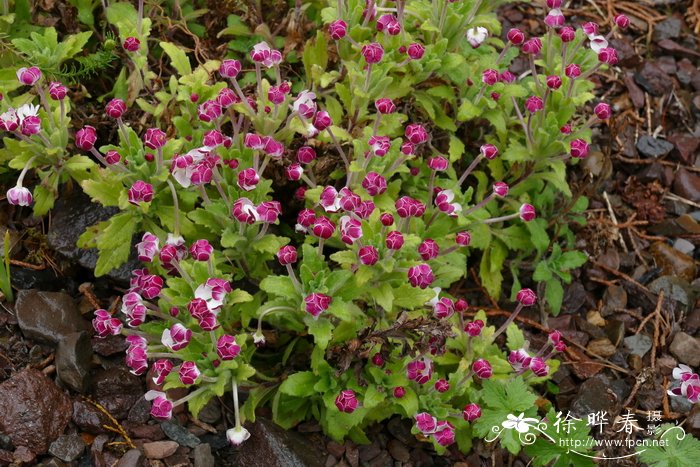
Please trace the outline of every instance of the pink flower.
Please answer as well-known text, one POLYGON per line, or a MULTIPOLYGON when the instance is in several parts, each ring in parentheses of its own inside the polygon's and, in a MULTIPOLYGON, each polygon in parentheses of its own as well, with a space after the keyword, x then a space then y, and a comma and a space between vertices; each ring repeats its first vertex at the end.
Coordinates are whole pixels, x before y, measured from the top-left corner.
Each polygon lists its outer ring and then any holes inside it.
POLYGON ((312 230, 313 235, 317 237, 322 239, 326 239, 330 238, 333 234, 336 227, 334 223, 328 218, 324 216, 318 216, 315 220, 313 225, 312 230))
POLYGON ((129 52, 135 52, 139 50, 140 46, 140 40, 135 37, 127 37, 122 44, 124 49, 129 52))
POLYGON ((549 368, 544 360, 540 357, 533 357, 530 363, 530 368, 536 376, 541 377, 547 376, 549 373, 549 368))
POLYGON ((594 107, 594 112, 599 119, 601 120, 605 120, 609 119, 612 113, 610 106, 606 103, 602 102, 598 104, 597 104, 595 108, 594 107))
POLYGON ((18 69, 16 73, 17 78, 21 84, 30 86, 33 85, 41 79, 42 74, 39 68, 33 66, 28 68, 24 67, 18 69))
POLYGON ((11 132, 16 130, 19 126, 20 122, 19 117, 14 109, 11 109, 6 112, 0 114, 0 129, 11 132))
POLYGON ((236 60, 226 59, 228 60, 223 60, 220 66, 219 71, 220 75, 225 78, 236 78, 239 73, 240 73, 241 69, 241 65, 240 61, 236 60))
POLYGON ((339 231, 341 240, 345 243, 349 245, 354 244, 357 240, 361 238, 363 234, 362 229, 361 223, 359 220, 351 218, 350 216, 342 216, 339 221, 339 231))
POLYGON ((413 267, 409 268, 408 275, 409 283, 414 287, 418 287, 422 289, 425 289, 431 285, 434 280, 434 276, 431 268, 428 264, 424 263, 413 267))
POLYGON ((362 219, 368 219, 374 211, 376 207, 373 201, 370 200, 366 200, 361 202, 355 210, 355 214, 362 219))
POLYGON ((481 379, 489 379, 492 375, 493 372, 490 364, 487 360, 483 359, 478 359, 473 363, 472 368, 473 372, 481 379))
POLYGON ((393 396, 398 399, 402 398, 405 396, 406 392, 405 388, 401 387, 402 386, 398 386, 393 388, 393 396))
POLYGON ((28 206, 32 203, 33 199, 31 192, 25 187, 21 186, 15 186, 7 191, 6 195, 8 202, 12 205, 24 206, 28 206))
POLYGON ((115 119, 121 118, 127 109, 125 102, 120 99, 116 98, 109 101, 105 107, 105 111, 108 116, 115 119))
POLYGON ((128 199, 130 203, 134 205, 138 205, 142 202, 148 202, 152 201, 154 194, 152 185, 143 181, 137 180, 131 187, 128 191, 128 199))
POLYGON ((121 321, 117 318, 112 317, 105 309, 99 309, 94 312, 95 317, 92 321, 93 327, 98 337, 103 338, 112 335, 120 335, 123 326, 121 321))
POLYGON ((565 22, 565 18, 561 10, 555 8, 555 9, 550 10, 546 17, 545 17, 544 21, 546 25, 555 29, 561 28, 565 22))
POLYGON ((247 198, 240 198, 234 202, 232 209, 232 215, 237 221, 241 223, 252 224, 259 220, 256 208, 254 204, 247 198))
POLYGON ((390 226, 394 224, 394 218, 392 214, 388 213, 384 213, 380 215, 380 222, 381 222, 383 226, 390 226))
POLYGON ((542 48, 542 43, 540 38, 532 38, 523 43, 521 50, 526 54, 534 55, 538 55, 542 48))
POLYGON ((391 14, 385 14, 378 18, 376 23, 376 27, 377 31, 381 32, 385 32, 390 35, 396 35, 400 33, 401 27, 395 16, 391 14))
POLYGON ((416 415, 415 414, 416 426, 424 435, 428 435, 434 433, 437 427, 437 419, 425 411, 416 415))
POLYGON ((630 20, 627 16, 623 14, 620 14, 616 16, 615 15, 614 20, 615 24, 621 29, 626 29, 630 24, 630 20))
MULTIPOLYGON (((240 102, 239 98, 234 91, 228 88, 223 88, 219 93, 216 98, 216 102, 221 108, 226 109, 232 105, 240 102)), ((221 114, 214 116, 214 118, 218 118, 221 114)))
POLYGON ((289 264, 293 264, 297 262, 297 251, 295 247, 288 245, 280 248, 277 253, 277 257, 280 264, 284 266, 289 264))
POLYGON ((499 79, 499 73, 497 70, 493 69, 487 69, 482 72, 482 82, 485 84, 489 85, 493 85, 497 83, 499 79))
POLYGON ((192 331, 180 323, 176 323, 169 328, 164 330, 161 337, 162 344, 172 351, 178 351, 188 346, 192 336, 192 331))
POLYGON ((264 201, 257 206, 256 210, 260 221, 266 223, 276 223, 281 213, 281 204, 277 201, 264 201))
POLYGON ((293 104, 293 110, 299 113, 300 116, 305 119, 310 119, 315 113, 317 109, 317 106, 315 102, 316 94, 307 90, 302 90, 298 95, 293 104))
POLYGON ((94 127, 87 125, 82 128, 76 132, 75 139, 75 143, 77 147, 83 150, 88 151, 92 149, 97 139, 96 131, 94 127))
POLYGON ((154 418, 162 420, 168 420, 172 417, 173 403, 167 399, 165 393, 159 391, 151 390, 145 394, 145 399, 152 402, 151 410, 150 413, 154 418))
POLYGON ((589 36, 590 42, 590 46, 593 51, 598 54, 609 45, 607 39, 603 36, 596 35, 596 36, 589 36))
POLYGON ((580 139, 574 139, 570 144, 570 152, 571 156, 575 158, 582 159, 587 157, 589 151, 589 147, 588 143, 584 140, 579 138, 580 139))
POLYGON ((371 136, 368 141, 371 151, 373 155, 378 157, 382 157, 387 154, 391 147, 391 143, 389 138, 385 136, 371 136))
POLYGON ((381 98, 375 101, 375 107, 377 111, 382 114, 388 114, 396 112, 396 106, 391 99, 385 98, 381 98))
POLYGON ((482 413, 479 405, 474 403, 470 403, 464 407, 463 412, 463 417, 466 422, 471 422, 481 417, 482 413))
POLYGON ((420 384, 426 384, 431 379, 433 370, 433 364, 431 360, 426 358, 414 360, 407 364, 407 378, 420 384))
POLYGON ((524 222, 528 222, 533 220, 536 216, 536 211, 533 205, 525 203, 520 206, 519 212, 519 216, 524 222))
POLYGON ((216 314, 212 312, 206 312, 199 318, 198 323, 199 327, 204 331, 213 331, 219 327, 219 324, 217 320, 216 314))
POLYGON ((570 78, 573 79, 577 78, 581 75, 581 71, 580 66, 574 63, 567 65, 565 69, 565 75, 570 78))
POLYGON ((535 113, 539 111, 544 109, 544 102, 540 97, 536 96, 531 96, 526 100, 525 107, 529 113, 535 113))
POLYGON ((436 318, 441 319, 449 318, 453 314, 455 310, 453 301, 447 297, 443 297, 436 302, 433 308, 434 314, 436 318))
POLYGON ((559 31, 559 34, 562 41, 562 42, 566 43, 570 42, 574 40, 576 35, 576 31, 571 27, 567 26, 563 26, 559 31))
POLYGON ((218 278, 210 278, 205 281, 205 283, 197 287, 194 294, 196 299, 202 299, 207 302, 207 306, 210 311, 216 311, 225 303, 226 295, 232 291, 231 285, 227 280, 218 278))
POLYGON ((307 164, 313 161, 316 157, 316 153, 314 149, 308 146, 302 146, 297 152, 297 161, 303 164, 307 164))
POLYGON ((503 82, 506 83, 512 83, 516 81, 517 77, 511 72, 507 70, 500 74, 498 79, 503 82))
POLYGON ((480 335, 482 330, 484 326, 484 321, 480 320, 475 320, 466 324, 464 330, 470 337, 475 337, 480 335))
POLYGON ((301 231, 307 232, 305 231, 315 223, 316 217, 314 211, 308 209, 304 209, 299 212, 297 217, 297 221, 296 230, 301 231))
POLYGON ((339 40, 345 37, 347 33, 347 23, 344 21, 339 19, 331 23, 328 28, 329 33, 332 39, 339 40))
POLYGON ((152 370, 154 374, 152 379, 154 384, 159 386, 163 384, 166 378, 173 368, 173 364, 170 360, 164 359, 158 359, 152 366, 152 370))
POLYGON ((425 261, 436 258, 439 253, 439 246, 434 240, 430 239, 425 239, 418 247, 418 252, 422 259, 425 261))
POLYGON ((517 301, 524 306, 531 306, 535 304, 537 300, 537 297, 534 291, 528 288, 523 288, 517 293, 516 298, 517 301))
POLYGON ((108 164, 113 165, 119 163, 121 159, 121 155, 115 150, 109 150, 105 155, 105 160, 108 164))
POLYGON ((32 115, 28 115, 23 118, 21 122, 21 133, 26 136, 29 136, 37 134, 41 131, 41 121, 39 117, 32 115))
POLYGON ((195 384, 201 373, 194 361, 186 361, 181 364, 179 372, 179 378, 182 384, 187 386, 195 384))
POLYGON ((362 182, 362 186, 367 192, 371 196, 376 196, 381 194, 385 192, 387 188, 387 183, 385 178, 376 172, 369 172, 365 177, 362 182))
POLYGON ((239 446, 245 441, 250 438, 250 432, 246 429, 237 425, 236 427, 226 430, 226 436, 229 442, 233 446, 239 446))
POLYGON ((201 121, 206 122, 211 122, 217 119, 223 114, 223 110, 221 105, 218 101, 214 100, 207 100, 198 106, 198 117, 201 121))
POLYGON ((407 55, 413 60, 420 60, 423 56, 425 52, 425 48, 422 44, 414 42, 409 45, 407 49, 407 55))
POLYGON ((209 260, 213 252, 213 247, 206 239, 201 239, 194 242, 190 247, 190 253, 193 259, 197 260, 195 261, 205 262, 209 260))
POLYGON ((404 243, 404 238, 400 231, 390 231, 386 236, 386 247, 391 250, 400 250, 404 243))
POLYGON ((456 217, 463 207, 458 203, 454 203, 452 202, 455 196, 453 190, 440 190, 437 194, 435 198, 435 204, 440 211, 452 217, 456 217))
POLYGON ((68 89, 59 82, 51 82, 48 89, 50 97, 54 100, 58 101, 62 100, 66 97, 68 89))
POLYGON ((140 243, 136 244, 136 248, 138 253, 138 257, 139 261, 146 262, 151 262, 155 256, 158 252, 159 241, 158 237, 154 235, 149 232, 145 232, 140 243))
POLYGON ((596 23, 592 22, 588 22, 584 24, 583 23, 582 28, 585 34, 590 37, 593 36, 598 35, 599 27, 596 23))
POLYGON ((365 59, 368 64, 372 64, 379 63, 382 59, 384 54, 384 50, 380 43, 375 42, 362 46, 361 52, 365 59))
POLYGON ((358 405, 358 401, 355 394, 352 390, 342 390, 335 400, 335 404, 339 411, 347 413, 353 413, 356 409, 358 405))
POLYGON ((313 125, 320 131, 322 131, 331 126, 333 123, 331 118, 327 111, 318 111, 314 117, 313 125))
POLYGON ((525 36, 523 32, 516 28, 511 28, 507 34, 507 38, 512 44, 517 46, 523 44, 525 40, 525 36))
POLYGON ((499 153, 498 148, 491 144, 485 144, 480 147, 480 152, 486 159, 491 160, 495 159, 499 153))
POLYGON ((454 427, 450 422, 446 421, 442 421, 437 424, 436 431, 433 435, 437 443, 442 446, 448 446, 454 443, 455 439, 455 431, 454 427))
POLYGON ((518 349, 510 352, 508 356, 508 361, 511 366, 515 372, 520 373, 529 367, 532 359, 528 353, 523 349, 518 349))
POLYGON ((599 62, 611 65, 615 65, 618 61, 618 57, 617 52, 614 48, 606 47, 601 49, 598 55, 599 62))
POLYGON ((403 142, 400 149, 402 154, 407 155, 411 155, 413 154, 415 149, 414 144, 408 141, 404 141, 406 142, 403 142))
POLYGON ((395 206, 398 214, 401 218, 414 217, 420 217, 424 214, 426 207, 423 203, 419 201, 408 196, 404 196, 395 201, 395 206))
POLYGON ((328 309, 332 301, 332 297, 324 294, 317 293, 313 293, 304 298, 306 312, 310 314, 315 318, 316 318, 324 311, 328 309))
POLYGON ((411 124, 406 127, 405 131, 405 135, 408 140, 413 144, 421 144, 427 142, 429 135, 424 126, 417 124, 411 124))
POLYGON ((440 393, 443 393, 448 391, 450 386, 447 380, 443 379, 438 379, 435 383, 434 388, 435 386, 436 391, 440 393))
POLYGON ((268 100, 273 104, 278 105, 283 103, 286 97, 286 95, 279 87, 275 86, 271 86, 268 92, 268 100))
POLYGON ((362 264, 370 266, 376 264, 379 257, 379 253, 377 249, 371 245, 367 245, 360 248, 358 252, 358 256, 362 264))
POLYGON ((249 168, 241 171, 238 175, 237 180, 237 184, 242 190, 247 191, 251 191, 255 189, 260 180, 258 173, 253 168, 249 168))
POLYGON ((236 342, 236 338, 231 335, 225 334, 217 339, 216 347, 217 355, 223 360, 231 360, 240 354, 241 348, 236 342))
POLYGON ((547 87, 552 90, 556 90, 560 88, 562 84, 562 80, 559 76, 553 75, 547 77, 546 82, 547 87))
POLYGON ((161 130, 157 128, 148 128, 143 138, 145 146, 150 149, 157 149, 161 148, 165 145, 167 141, 166 134, 161 130))
POLYGON ((135 375, 140 375, 145 373, 148 368, 148 360, 145 348, 140 346, 132 346, 127 349, 125 359, 126 365, 130 368, 130 372, 135 375))
POLYGON ((255 45, 251 51, 250 54, 251 59, 255 62, 261 64, 267 68, 280 63, 282 58, 280 52, 272 49, 267 43, 263 41, 255 45))
POLYGON ((493 191, 494 194, 499 197, 505 197, 508 195, 509 191, 509 186, 504 182, 495 182, 492 187, 493 191))
POLYGON ((562 5, 562 0, 546 0, 546 4, 548 8, 560 8, 562 5))

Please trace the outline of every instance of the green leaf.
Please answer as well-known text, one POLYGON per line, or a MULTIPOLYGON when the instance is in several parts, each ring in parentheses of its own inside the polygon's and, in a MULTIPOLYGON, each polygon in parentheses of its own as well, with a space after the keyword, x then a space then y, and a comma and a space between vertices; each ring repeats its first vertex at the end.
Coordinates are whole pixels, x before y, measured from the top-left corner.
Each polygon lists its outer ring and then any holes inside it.
POLYGON ((532 276, 533 280, 538 282, 550 280, 553 276, 551 271, 550 271, 548 263, 546 261, 542 261, 538 263, 532 276))
POLYGON ((518 327, 516 323, 512 323, 506 328, 507 346, 510 350, 517 350, 523 348, 525 343, 525 338, 522 330, 518 327))
POLYGON ((402 408, 406 417, 412 417, 416 415, 419 408, 419 404, 418 397, 414 390, 410 387, 405 387, 406 394, 401 398, 395 400, 402 408))
POLYGON ((537 218, 524 224, 530 233, 530 239, 533 245, 540 254, 544 253, 548 248, 550 240, 546 230, 547 221, 541 218, 537 218))
POLYGON ((189 59, 183 49, 171 43, 160 41, 160 46, 170 58, 172 66, 176 69, 179 75, 183 76, 191 74, 192 70, 189 59))
POLYGON ((435 293, 432 289, 422 289, 413 287, 409 284, 403 284, 394 291, 394 306, 404 309, 410 310, 423 307, 429 301, 434 297, 435 293))
POLYGON ((574 269, 581 266, 587 262, 588 256, 584 252, 576 251, 568 251, 563 253, 556 263, 559 268, 563 270, 569 270, 574 269))
POLYGON ((297 298, 298 294, 290 277, 288 276, 268 276, 260 282, 260 289, 271 295, 278 296, 290 299, 294 299, 297 298))
POLYGON ((277 253, 281 247, 289 243, 290 239, 286 237, 282 237, 270 234, 264 236, 260 239, 255 241, 251 244, 252 248, 256 251, 266 253, 272 255, 277 253))
POLYGON ((137 218, 133 215, 131 211, 127 211, 116 215, 108 220, 99 224, 98 228, 102 231, 96 238, 96 244, 99 251, 99 255, 95 269, 95 275, 99 277, 118 267, 127 261, 131 248, 131 243, 133 235, 139 222, 137 218))
POLYGON ((449 150, 448 152, 450 161, 454 162, 460 159, 464 153, 465 147, 464 143, 454 135, 450 136, 449 150))
POLYGON ((341 265, 351 265, 357 263, 357 256, 355 252, 351 250, 341 250, 330 255, 330 259, 341 265))
POLYGON ((379 391, 376 385, 371 384, 367 388, 364 395, 364 399, 362 401, 363 406, 368 409, 372 409, 384 401, 385 397, 384 393, 379 391))
POLYGON ((120 195, 123 189, 123 185, 122 182, 114 177, 111 177, 101 174, 97 177, 92 179, 88 179, 82 182, 81 186, 85 192, 89 195, 92 200, 98 202, 105 207, 112 206, 118 206, 120 195))
POLYGON ((564 292, 562 285, 557 278, 546 282, 545 299, 551 310, 552 314, 558 315, 562 305, 564 292))
POLYGON ((690 434, 686 434, 679 428, 671 424, 664 424, 657 428, 656 433, 657 439, 664 441, 665 446, 658 445, 656 446, 640 446, 636 448, 639 455, 639 460, 647 464, 651 467, 679 467, 700 465, 700 442, 690 434))
POLYGON ((496 240, 491 243, 491 247, 484 251, 480 265, 480 278, 485 289, 493 297, 499 297, 503 278, 501 270, 507 254, 507 249, 501 241, 496 240))
POLYGON ((457 120, 462 122, 473 119, 480 115, 482 112, 482 108, 475 105, 468 99, 464 99, 458 110, 457 115, 457 120))
POLYGON ((369 290, 371 297, 375 299, 378 305, 382 307, 386 311, 390 311, 393 309, 394 299, 394 295, 393 290, 390 284, 386 282, 382 282, 382 283, 375 287, 371 287, 369 290))
POLYGON ((332 323, 327 319, 320 317, 315 319, 310 315, 306 315, 304 321, 307 323, 309 334, 313 335, 316 346, 323 350, 326 349, 332 337, 333 327, 332 323))

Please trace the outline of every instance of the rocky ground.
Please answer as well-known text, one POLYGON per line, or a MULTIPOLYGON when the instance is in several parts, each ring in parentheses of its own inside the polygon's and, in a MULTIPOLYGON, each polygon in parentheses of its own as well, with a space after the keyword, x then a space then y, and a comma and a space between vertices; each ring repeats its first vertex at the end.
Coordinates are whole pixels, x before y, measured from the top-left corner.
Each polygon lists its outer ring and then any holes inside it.
MULTIPOLYGON (((564 14, 602 23, 618 12, 631 16, 633 28, 611 41, 620 54, 620 67, 595 78, 600 96, 614 104, 616 117, 608 125, 595 130, 595 152, 571 172, 574 190, 591 198, 587 226, 577 231, 578 247, 589 254, 592 260, 578 271, 567 290, 563 313, 542 321, 536 312, 519 320, 529 338, 537 343, 548 329, 560 329, 572 344, 555 379, 559 392, 541 394, 555 401, 558 409, 582 415, 601 410, 616 414, 628 409, 640 414, 659 409, 666 420, 682 421, 686 430, 700 437, 700 408, 666 395, 671 369, 679 362, 700 366, 700 309, 697 261, 700 257, 700 80, 699 61, 700 1, 657 0, 637 2, 596 0, 576 3, 564 14)), ((0 229, 12 231, 12 281, 18 291, 16 304, 5 303, 0 312, 0 434, 0 464, 60 466, 149 466, 280 465, 288 466, 497 465, 526 465, 526 458, 511 459, 506 452, 477 443, 469 457, 451 449, 446 457, 436 457, 427 444, 410 435, 410 423, 397 419, 369 428, 372 445, 337 444, 325 438, 316 422, 305 422, 294 431, 284 432, 270 422, 264 409, 251 429, 252 439, 237 450, 229 447, 223 434, 232 421, 229 403, 215 399, 195 421, 180 411, 172 422, 157 423, 149 418, 145 379, 131 375, 123 364, 124 341, 120 338, 94 339, 88 322, 95 307, 110 308, 122 289, 129 267, 97 280, 89 273, 96 260, 94 252, 77 249, 74 242, 85 227, 114 213, 87 202, 77 188, 68 187, 49 219, 38 219, 0 205, 0 229)), ((501 10, 505 22, 526 23, 533 13, 529 5, 514 5, 501 10)), ((489 313, 496 318, 503 311, 491 308, 489 313)))

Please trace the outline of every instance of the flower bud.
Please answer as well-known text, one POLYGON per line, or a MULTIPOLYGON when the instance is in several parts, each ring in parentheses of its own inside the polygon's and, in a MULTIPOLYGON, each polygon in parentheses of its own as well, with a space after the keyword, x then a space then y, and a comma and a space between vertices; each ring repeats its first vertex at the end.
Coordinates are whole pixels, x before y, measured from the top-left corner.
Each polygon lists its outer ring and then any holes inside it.
POLYGON ((137 180, 131 187, 128 191, 128 201, 134 205, 138 205, 142 202, 148 202, 152 201, 154 194, 152 185, 143 181, 137 180))
POLYGON ((425 261, 436 258, 439 253, 439 247, 435 241, 431 239, 425 239, 418 247, 418 252, 422 259, 425 261))
POLYGON ((478 404, 470 403, 464 407, 463 412, 463 417, 466 422, 471 422, 481 417, 482 413, 478 404))
POLYGON ((618 57, 617 52, 614 48, 608 47, 604 47, 606 48, 601 49, 598 55, 599 62, 601 62, 610 65, 615 65, 618 61, 618 57))
POLYGON ((58 101, 62 100, 66 97, 67 93, 67 88, 59 82, 51 82, 49 86, 49 94, 52 99, 58 101))
POLYGON ((83 150, 88 151, 92 149, 97 139, 96 131, 94 127, 87 125, 81 129, 76 132, 75 139, 75 143, 77 147, 83 150))
POLYGON ((499 78, 499 80, 507 84, 515 82, 517 78, 513 73, 508 70, 503 71, 505 72, 500 73, 499 78))
POLYGON ((579 138, 580 139, 574 139, 570 144, 570 153, 573 158, 583 159, 587 157, 589 151, 589 147, 588 143, 584 140, 579 138))
POLYGON ((332 301, 332 297, 324 294, 317 293, 313 293, 304 298, 305 307, 305 311, 310 314, 315 318, 316 318, 324 311, 328 309, 332 301))
POLYGON ((33 202, 33 197, 30 191, 26 187, 20 186, 16 186, 9 189, 6 194, 6 198, 11 205, 24 206, 28 206, 33 202))
POLYGON ((544 109, 544 102, 540 97, 536 96, 530 96, 526 101, 525 106, 526 110, 531 113, 535 113, 544 109))
POLYGON ((480 27, 472 28, 468 29, 466 34, 467 40, 471 46, 475 49, 479 47, 488 37, 488 31, 486 28, 479 26, 480 27))
POLYGON ((617 27, 621 28, 619 29, 624 29, 628 28, 630 24, 630 20, 627 16, 623 14, 620 14, 614 17, 614 21, 617 27))
POLYGON ((303 146, 298 149, 297 154, 297 161, 303 164, 308 164, 316 159, 316 153, 314 149, 308 146, 303 146))
POLYGON ((470 322, 465 325, 464 330, 470 337, 475 337, 480 335, 482 330, 484 326, 484 322, 481 320, 475 320, 470 322))
POLYGON ((167 376, 173 369, 173 364, 170 360, 164 359, 156 360, 152 366, 153 373, 154 375, 152 379, 154 384, 158 386, 162 385, 164 383, 167 376))
POLYGON ((385 178, 376 172, 369 172, 365 177, 362 182, 362 186, 367 192, 371 196, 376 196, 381 194, 385 192, 387 188, 387 183, 385 178))
POLYGON ((28 68, 24 67, 18 69, 16 73, 17 78, 21 84, 30 86, 33 85, 41 79, 42 74, 39 68, 33 66, 28 68))
POLYGON ((525 35, 521 30, 516 28, 511 28, 507 34, 507 38, 512 44, 517 46, 523 44, 525 40, 525 35))
POLYGON ((519 212, 519 216, 524 222, 528 222, 536 218, 536 212, 534 207, 531 204, 525 203, 520 206, 519 212))
POLYGON ((497 182, 492 185, 493 192, 496 196, 501 197, 506 197, 508 194, 509 190, 509 186, 504 182, 497 182))
POLYGON ((335 404, 339 411, 347 413, 353 413, 356 409, 358 405, 358 401, 355 394, 353 390, 342 390, 335 400, 335 404))
POLYGON ((359 249, 358 255, 360 262, 364 265, 370 266, 376 264, 379 258, 379 252, 374 246, 368 245, 359 249))
POLYGON ((415 417, 416 422, 416 426, 424 435, 428 435, 434 433, 437 427, 437 419, 428 413, 424 412, 422 413, 418 413, 415 417))
POLYGON ((120 335, 123 326, 121 321, 117 318, 112 317, 110 313, 103 309, 99 309, 94 312, 95 317, 92 321, 93 327, 98 337, 103 338, 112 335, 120 335))
POLYGON ((172 417, 173 403, 167 399, 165 393, 159 391, 151 390, 145 394, 145 399, 152 402, 150 413, 152 417, 161 420, 168 420, 172 417))
POLYGON ((320 111, 316 113, 314 119, 313 124, 320 132, 331 126, 333 122, 328 112, 324 111, 320 111))
POLYGON ((534 55, 538 55, 542 48, 542 42, 540 38, 532 38, 523 43, 521 50, 526 54, 534 55))
POLYGON ((386 14, 379 17, 376 22, 376 27, 377 31, 381 32, 385 32, 390 35, 396 35, 400 33, 401 29, 400 25, 397 20, 395 16, 391 14, 386 14))
POLYGON ((405 396, 406 392, 405 388, 401 387, 402 386, 398 386, 393 388, 393 396, 398 399, 402 398, 405 396))
POLYGON ((380 217, 380 222, 381 222, 383 226, 390 226, 394 224, 394 218, 392 214, 388 213, 382 213, 380 217))
POLYGON ((434 280, 434 276, 431 268, 428 264, 425 263, 409 268, 408 273, 408 279, 410 284, 414 287, 418 287, 422 289, 426 289, 431 285, 434 280))
POLYGON ((347 33, 347 23, 344 21, 339 19, 331 23, 328 28, 329 33, 332 39, 339 40, 345 37, 347 33))
POLYGON ((197 260, 195 261, 205 262, 209 260, 213 252, 213 247, 206 239, 201 239, 196 241, 191 245, 190 249, 190 253, 193 259, 197 260))
POLYGON ((427 164, 429 168, 435 171, 446 171, 449 166, 449 160, 443 156, 437 156, 428 158, 427 164))
POLYGON ((433 436, 436 442, 440 445, 444 447, 448 446, 454 443, 455 439, 455 428, 450 422, 446 421, 440 421, 433 436))
POLYGON ((434 386, 437 392, 442 393, 447 392, 450 388, 449 384, 447 380, 441 378, 436 381, 434 386))
POLYGON ((593 22, 588 22, 584 24, 583 23, 582 28, 585 34, 590 37, 598 35, 599 28, 598 24, 597 24, 593 22))
POLYGON ((108 164, 113 165, 119 163, 121 159, 121 155, 115 150, 109 150, 105 155, 105 160, 108 164))
POLYGON ((227 430, 226 435, 227 439, 232 446, 239 446, 245 441, 250 438, 250 434, 248 430, 242 427, 235 427, 227 430))
POLYGON ((524 306, 533 306, 537 300, 537 296, 533 290, 527 288, 523 288, 517 293, 516 298, 517 301, 524 306))
POLYGON ((487 85, 491 86, 497 83, 500 77, 498 71, 494 69, 487 69, 482 72, 482 82, 487 85))
POLYGON ((605 120, 609 119, 612 113, 610 106, 606 103, 602 102, 598 104, 597 104, 595 108, 594 107, 594 112, 599 119, 601 120, 605 120))
POLYGON ((289 264, 293 264, 297 262, 297 252, 296 248, 290 245, 282 246, 277 253, 277 257, 280 264, 284 266, 289 264))
POLYGON ((485 144, 480 147, 480 152, 486 159, 491 160, 495 159, 497 156, 499 151, 498 150, 494 145, 490 144, 485 144))
POLYGON ((477 376, 482 379, 488 379, 492 376, 493 372, 490 364, 487 360, 483 359, 478 359, 473 363, 472 368, 473 372, 477 376))
POLYGON ((227 59, 222 61, 219 70, 219 74, 224 78, 236 78, 241 70, 241 65, 240 61, 236 60, 227 59))
POLYGON ((562 0, 546 0, 546 4, 548 8, 560 8, 562 5, 562 0))
POLYGON ((384 53, 384 49, 379 43, 375 42, 362 46, 361 52, 365 60, 369 64, 373 64, 378 63, 382 60, 384 53))
POLYGON ((140 40, 135 37, 127 37, 122 44, 124 49, 129 52, 135 52, 139 50, 140 46, 140 40))
POLYGON ((247 191, 251 191, 255 189, 260 180, 258 173, 253 168, 249 168, 241 171, 238 175, 237 180, 237 184, 242 190, 247 191))
POLYGON ((181 383, 186 386, 190 385, 195 384, 201 373, 194 361, 186 361, 181 364, 179 372, 179 378, 181 383))
POLYGON ((549 368, 544 360, 540 357, 533 357, 530 363, 530 369, 536 376, 541 377, 547 376, 549 372, 549 368))
POLYGON ((425 48, 422 44, 418 43, 411 43, 407 49, 407 53, 409 57, 413 60, 420 60, 423 56, 425 52, 425 48))
POLYGON ((467 231, 462 231, 456 234, 455 241, 456 243, 461 246, 469 246, 469 245, 471 241, 471 234, 467 231))
POLYGON ((408 363, 406 373, 409 380, 415 381, 420 384, 425 384, 432 378, 433 368, 433 364, 431 360, 426 358, 414 360, 408 363))
POLYGON ((562 80, 559 76, 553 75, 551 75, 546 78, 546 84, 548 88, 552 90, 556 90, 560 88, 562 84, 562 80))
POLYGON ((375 101, 375 107, 377 111, 382 114, 388 114, 396 112, 396 106, 391 99, 385 98, 381 98, 375 101))
POLYGON ((216 346, 216 350, 217 354, 221 360, 232 360, 240 354, 241 348, 236 342, 236 338, 232 335, 224 334, 217 341, 216 346))
POLYGON ((551 9, 547 15, 544 20, 544 23, 548 26, 555 29, 561 28, 565 22, 565 18, 561 10, 557 9, 551 9))
POLYGON ((404 238, 400 231, 390 231, 386 236, 386 247, 391 250, 400 250, 404 243, 404 238))
POLYGON ((158 128, 150 128, 147 129, 143 138, 146 147, 153 150, 161 148, 166 144, 167 140, 166 134, 158 128))
POLYGON ((116 119, 121 118, 127 109, 125 102, 120 99, 117 98, 110 100, 107 104, 105 108, 105 113, 110 117, 116 119))
POLYGON ((427 142, 429 136, 427 131, 422 125, 418 124, 411 124, 406 127, 405 134, 406 138, 413 144, 421 144, 427 142))
POLYGON ((574 63, 570 63, 572 64, 567 65, 565 69, 565 75, 570 78, 573 79, 577 78, 581 75, 581 71, 580 66, 574 63))
POLYGON ((563 43, 568 43, 574 40, 576 35, 576 30, 569 26, 564 26, 559 30, 559 34, 561 39, 563 43))

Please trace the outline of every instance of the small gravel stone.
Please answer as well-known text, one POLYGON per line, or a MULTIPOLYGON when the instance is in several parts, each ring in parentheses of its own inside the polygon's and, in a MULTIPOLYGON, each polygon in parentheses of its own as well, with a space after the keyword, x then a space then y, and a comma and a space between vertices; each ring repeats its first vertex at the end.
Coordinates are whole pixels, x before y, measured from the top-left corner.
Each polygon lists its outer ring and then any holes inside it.
POLYGON ((211 447, 208 443, 203 443, 196 446, 193 451, 194 463, 194 467, 215 467, 215 459, 211 451, 211 447))
POLYGON ((635 355, 642 357, 651 349, 652 345, 652 340, 649 336, 642 334, 637 334, 635 335, 626 337, 624 340, 625 346, 628 350, 630 354, 635 355))
POLYGON ((136 449, 131 449, 124 454, 115 467, 140 467, 144 459, 143 453, 136 449))
POLYGON ((70 435, 61 435, 50 445, 49 450, 50 454, 66 462, 71 462, 77 459, 83 452, 86 446, 80 435, 76 434, 70 435))
POLYGON ((675 337, 669 349, 672 354, 678 359, 680 363, 684 363, 693 367, 700 365, 700 343, 697 338, 692 337, 684 332, 678 332, 675 337))
POLYGON ((645 134, 644 136, 640 137, 636 145, 638 151, 642 156, 657 158, 669 154, 674 148, 673 144, 665 140, 653 137, 645 134))
POLYGON ((172 455, 177 451, 178 445, 175 441, 157 441, 143 444, 143 451, 146 457, 150 459, 163 459, 172 455))
POLYGON ((408 462, 410 459, 410 454, 406 446, 402 443, 395 439, 393 439, 388 442, 387 447, 390 455, 396 460, 402 462, 408 462))
POLYGON ((193 448, 201 443, 200 439, 195 436, 182 426, 169 422, 162 422, 161 427, 166 436, 172 440, 183 446, 193 448))

